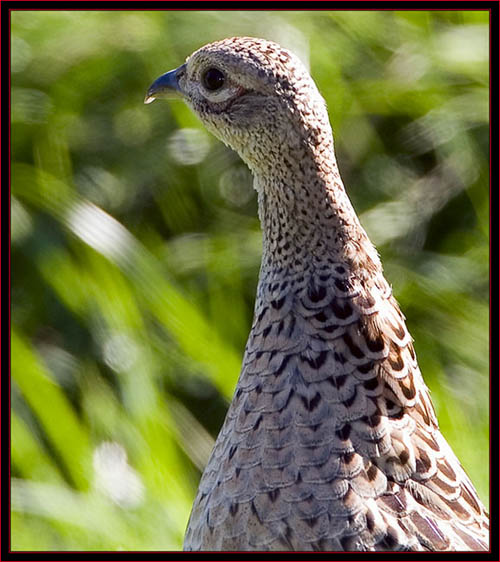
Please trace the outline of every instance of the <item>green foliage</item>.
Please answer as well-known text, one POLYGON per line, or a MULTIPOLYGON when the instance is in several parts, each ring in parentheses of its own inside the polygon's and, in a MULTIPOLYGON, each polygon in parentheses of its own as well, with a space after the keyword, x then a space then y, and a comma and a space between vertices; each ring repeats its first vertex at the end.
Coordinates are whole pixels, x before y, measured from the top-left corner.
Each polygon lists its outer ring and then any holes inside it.
POLYGON ((328 104, 335 135, 340 170, 362 222, 378 248, 415 340, 421 369, 432 394, 443 431, 486 502, 488 498, 488 339, 489 335, 488 284, 488 15, 486 11, 229 12, 163 11, 13 11, 12 18, 12 546, 13 550, 179 549, 198 480, 234 388, 251 319, 260 257, 260 234, 250 174, 234 154, 207 134, 183 102, 141 104, 147 87, 158 75, 181 64, 189 53, 206 42, 232 35, 254 35, 276 40, 306 60, 328 104))

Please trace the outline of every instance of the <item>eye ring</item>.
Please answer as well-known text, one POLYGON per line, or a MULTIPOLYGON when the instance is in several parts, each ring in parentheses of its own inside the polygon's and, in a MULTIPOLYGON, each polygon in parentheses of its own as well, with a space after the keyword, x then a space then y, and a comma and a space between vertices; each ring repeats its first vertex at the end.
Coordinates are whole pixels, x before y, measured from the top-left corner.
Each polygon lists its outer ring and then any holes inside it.
POLYGON ((202 81, 203 85, 207 90, 211 91, 215 91, 219 89, 224 85, 225 81, 225 77, 222 71, 216 68, 212 67, 204 72, 202 76, 202 81))

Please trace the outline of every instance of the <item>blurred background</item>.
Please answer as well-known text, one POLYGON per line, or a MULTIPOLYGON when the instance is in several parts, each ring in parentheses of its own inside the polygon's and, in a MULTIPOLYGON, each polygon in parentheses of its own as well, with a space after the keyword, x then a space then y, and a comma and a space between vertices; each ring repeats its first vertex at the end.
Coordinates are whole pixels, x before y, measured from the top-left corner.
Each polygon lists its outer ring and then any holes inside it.
POLYGON ((235 154, 209 135, 181 101, 142 104, 147 87, 162 73, 180 65, 191 52, 207 42, 235 35, 261 36, 293 50, 307 64, 328 104, 341 174, 361 221, 381 254, 387 276, 407 318, 425 380, 430 387, 442 430, 487 504, 489 489, 489 112, 488 11, 309 11, 204 11, 12 11, 11 16, 12 187, 11 192, 12 341, 11 548, 33 550, 118 550, 180 549, 196 486, 232 394, 251 322, 261 251, 261 237, 250 173, 235 154))

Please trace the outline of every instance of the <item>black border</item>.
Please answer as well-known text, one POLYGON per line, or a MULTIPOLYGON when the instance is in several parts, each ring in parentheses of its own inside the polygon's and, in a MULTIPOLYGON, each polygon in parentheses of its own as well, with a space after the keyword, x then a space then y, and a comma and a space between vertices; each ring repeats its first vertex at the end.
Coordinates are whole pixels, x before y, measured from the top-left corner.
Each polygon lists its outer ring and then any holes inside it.
POLYGON ((161 560, 191 559, 198 560, 271 559, 277 557, 293 560, 311 559, 330 560, 407 560, 499 560, 498 515, 499 431, 498 405, 499 401, 497 336, 498 332, 499 292, 498 274, 499 242, 498 114, 499 84, 498 62, 499 46, 499 3, 495 1, 378 1, 370 2, 358 1, 346 2, 316 1, 234 2, 230 0, 215 2, 180 2, 127 0, 121 1, 13 1, 0 1, 2 103, 1 112, 2 134, 2 155, 3 183, 0 196, 1 210, 1 295, 0 308, 2 333, 1 422, 1 551, 0 560, 161 560), (10 552, 10 299, 10 59, 10 10, 60 10, 309 10, 489 10, 490 16, 490 238, 490 378, 491 505, 490 510, 492 526, 491 551, 484 553, 447 552, 443 553, 400 553, 392 552, 370 553, 252 553, 236 552, 212 553, 154 552, 76 551, 54 552, 10 552))

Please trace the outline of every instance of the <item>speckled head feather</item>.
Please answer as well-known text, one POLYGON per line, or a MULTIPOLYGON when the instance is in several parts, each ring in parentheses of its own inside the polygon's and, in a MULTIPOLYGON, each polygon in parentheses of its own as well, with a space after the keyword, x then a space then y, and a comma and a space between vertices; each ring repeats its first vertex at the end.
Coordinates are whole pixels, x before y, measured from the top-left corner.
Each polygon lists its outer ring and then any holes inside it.
POLYGON ((224 40, 202 47, 187 59, 185 71, 179 78, 179 85, 189 104, 208 128, 219 138, 238 152, 254 172, 268 173, 270 168, 282 159, 281 146, 295 146, 299 139, 313 144, 317 144, 318 122, 329 123, 325 105, 314 83, 301 61, 293 54, 274 43, 253 38, 239 37, 224 40), (214 92, 203 86, 203 74, 211 69, 217 69, 224 74, 224 84, 214 92))
POLYGON ((254 38, 230 38, 203 47, 188 58, 186 64, 158 79, 148 91, 147 102, 167 90, 179 92, 211 132, 238 152, 253 172, 263 233, 263 256, 253 322, 236 390, 225 421, 203 475, 187 529, 184 546, 186 550, 300 550, 359 551, 398 550, 416 551, 487 550, 489 518, 464 470, 440 433, 427 388, 421 375, 404 318, 383 275, 379 257, 358 220, 342 184, 335 159, 332 135, 325 105, 312 79, 297 57, 274 43, 254 38))

